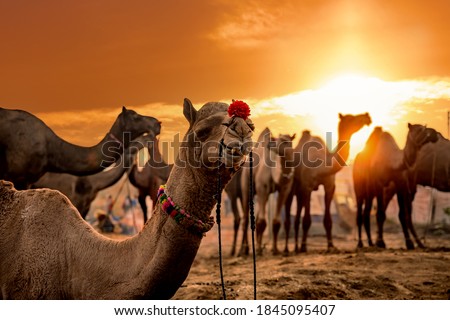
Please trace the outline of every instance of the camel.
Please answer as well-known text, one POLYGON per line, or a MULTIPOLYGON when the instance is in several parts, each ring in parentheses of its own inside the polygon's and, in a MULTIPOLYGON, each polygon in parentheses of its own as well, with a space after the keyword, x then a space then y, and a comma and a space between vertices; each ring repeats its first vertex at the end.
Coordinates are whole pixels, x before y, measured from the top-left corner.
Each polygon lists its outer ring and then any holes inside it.
POLYGON ((216 183, 220 174, 224 186, 244 162, 249 150, 243 147, 249 145, 254 127, 249 117, 245 120, 234 113, 227 115, 228 103, 210 102, 197 111, 189 100, 185 98, 183 112, 190 125, 182 143, 180 151, 166 185, 160 188, 158 202, 152 216, 138 234, 126 240, 120 241, 107 238, 99 234, 81 217, 76 209, 61 192, 48 189, 37 189, 17 191, 10 182, 0 180, 0 299, 170 299, 186 279, 204 234, 213 227, 214 220, 210 215, 216 202, 214 196, 219 191, 216 183), (219 142, 225 146, 222 157, 218 157, 219 142))
POLYGON ((413 166, 420 149, 428 144, 437 140, 436 130, 419 125, 408 124, 408 133, 405 148, 401 150, 391 135, 377 127, 370 137, 363 152, 357 155, 353 169, 355 192, 357 203, 358 247, 363 247, 361 232, 363 222, 366 232, 369 246, 373 245, 370 230, 370 214, 374 197, 377 197, 377 217, 378 233, 376 245, 381 248, 386 247, 383 237, 383 227, 386 217, 385 211, 391 199, 396 193, 399 206, 399 219, 401 223, 407 249, 414 249, 414 244, 410 237, 410 231, 419 247, 425 247, 417 235, 412 222, 412 211, 413 191, 407 176, 408 172, 407 168, 413 166))
MULTIPOLYGON (((284 134, 279 136, 276 140, 275 145, 276 143, 275 149, 277 153, 277 164, 275 174, 273 176, 278 194, 274 216, 272 222, 273 239, 272 252, 275 255, 279 254, 277 243, 278 241, 278 235, 281 225, 281 218, 282 210, 285 205, 287 198, 288 197, 293 183, 294 173, 294 156, 292 144, 296 134, 293 134, 292 136, 284 134)), ((289 219, 289 215, 286 214, 285 221, 289 219)), ((257 231, 259 221, 257 219, 257 231)), ((264 226, 265 222, 263 220, 262 225, 264 226)))
POLYGON ((367 140, 364 149, 356 155, 353 165, 353 183, 357 207, 358 244, 359 248, 363 247, 362 236, 362 227, 363 222, 368 239, 369 246, 373 246, 373 243, 371 239, 370 222, 370 210, 363 210, 366 199, 370 190, 368 190, 368 171, 370 167, 371 158, 375 150, 380 137, 383 131, 381 127, 375 127, 373 131, 367 140))
MULTIPOLYGON (((321 138, 310 135, 309 141, 301 141, 294 150, 294 153, 302 156, 301 160, 294 170, 294 181, 291 189, 291 193, 286 202, 286 212, 289 214, 293 197, 295 195, 297 199, 297 211, 294 223, 295 237, 295 252, 307 252, 307 238, 309 229, 311 225, 310 202, 312 191, 317 190, 320 185, 324 185, 325 197, 325 210, 323 223, 326 231, 328 250, 335 250, 332 240, 332 223, 330 209, 331 202, 333 198, 335 189, 335 174, 345 166, 350 152, 350 140, 352 135, 367 125, 371 125, 371 119, 368 113, 356 115, 345 115, 339 114, 340 120, 338 126, 338 145, 335 151, 330 152, 321 138), (305 209, 303 220, 303 230, 301 247, 298 246, 298 239, 301 213, 303 206, 305 209)), ((289 225, 286 225, 286 238, 289 234, 289 225)), ((288 239, 286 239, 285 252, 288 252, 288 239)), ((289 224, 287 218, 285 223, 289 224)))
POLYGON ((415 165, 409 165, 408 176, 412 191, 412 198, 414 199, 417 189, 417 184, 431 187, 443 192, 450 192, 450 141, 446 139, 439 133, 437 133, 437 141, 432 144, 426 144, 419 151, 415 165))
POLYGON ((31 188, 48 188, 58 190, 68 197, 71 202, 78 210, 83 218, 85 219, 89 211, 91 203, 96 197, 98 192, 115 184, 129 170, 138 151, 152 141, 154 141, 154 136, 151 132, 149 135, 141 136, 131 142, 125 152, 111 168, 103 171, 96 174, 84 176, 78 176, 65 173, 59 173, 47 172, 36 182, 31 185, 31 188))
POLYGON ((138 198, 144 217, 144 221, 147 221, 148 217, 147 212, 146 197, 150 196, 154 207, 157 200, 157 192, 160 185, 166 182, 174 164, 167 164, 164 160, 159 149, 159 140, 155 136, 154 139, 148 143, 148 147, 149 159, 145 165, 143 170, 139 171, 136 163, 131 169, 129 175, 129 180, 133 186, 137 188, 139 193, 138 198))
POLYGON ((152 131, 156 136, 160 131, 160 122, 152 117, 140 115, 134 111, 123 107, 122 111, 117 118, 109 131, 97 145, 90 147, 82 147, 67 142, 56 135, 45 123, 35 116, 23 110, 11 110, 0 108, 0 179, 12 181, 17 189, 27 189, 31 183, 35 182, 46 172, 67 173, 75 175, 88 175, 97 173, 117 161, 130 141, 145 133, 152 131))
MULTIPOLYGON (((254 178, 254 193, 257 197, 258 210, 256 212, 256 251, 258 255, 262 255, 263 251, 262 241, 264 232, 267 225, 266 218, 266 206, 270 194, 279 191, 279 199, 285 199, 287 195, 285 189, 293 180, 292 167, 287 167, 288 163, 292 162, 292 140, 296 137, 285 134, 281 135, 277 138, 273 138, 269 129, 265 128, 261 133, 258 139, 258 144, 253 153, 255 158, 253 172, 254 178)), ((249 194, 249 176, 250 172, 249 167, 242 168, 241 180, 242 204, 244 216, 243 227, 242 225, 243 235, 241 247, 238 255, 248 255, 249 251, 247 231, 248 229, 249 208, 248 204, 249 194)), ((272 224, 274 233, 278 233, 281 223, 281 207, 277 199, 277 205, 272 224)), ((275 241, 272 250, 274 254, 279 253, 275 241)), ((235 239, 237 230, 237 224, 235 221, 235 239)), ((235 243, 232 248, 232 254, 234 251, 235 243)))
POLYGON ((285 199, 285 218, 284 222, 285 238, 285 247, 283 253, 286 257, 289 253, 289 249, 288 247, 289 241, 289 236, 291 223, 290 212, 291 204, 294 196, 293 187, 295 176, 295 168, 301 163, 302 159, 301 160, 302 154, 298 150, 303 150, 303 146, 309 141, 311 140, 311 134, 310 130, 304 130, 297 145, 293 151, 293 162, 292 166, 293 170, 293 178, 287 190, 289 191, 285 199))

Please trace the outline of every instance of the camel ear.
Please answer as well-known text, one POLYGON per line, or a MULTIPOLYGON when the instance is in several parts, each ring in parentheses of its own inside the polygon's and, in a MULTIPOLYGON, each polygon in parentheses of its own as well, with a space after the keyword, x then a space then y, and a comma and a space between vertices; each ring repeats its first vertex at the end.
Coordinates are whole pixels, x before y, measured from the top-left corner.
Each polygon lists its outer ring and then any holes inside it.
POLYGON ((124 113, 128 110, 127 109, 124 105, 122 108, 122 112, 124 113))
POLYGON ((191 125, 195 122, 197 114, 197 111, 193 106, 190 100, 186 98, 184 99, 183 112, 183 113, 186 118, 190 124, 191 125))
POLYGON ((411 129, 411 125, 412 127, 411 123, 408 123, 408 129, 411 129))
POLYGON ((296 136, 296 133, 295 133, 291 136, 291 140, 294 140, 296 136))
POLYGON ((343 117, 342 113, 339 113, 339 118, 341 121, 343 117))

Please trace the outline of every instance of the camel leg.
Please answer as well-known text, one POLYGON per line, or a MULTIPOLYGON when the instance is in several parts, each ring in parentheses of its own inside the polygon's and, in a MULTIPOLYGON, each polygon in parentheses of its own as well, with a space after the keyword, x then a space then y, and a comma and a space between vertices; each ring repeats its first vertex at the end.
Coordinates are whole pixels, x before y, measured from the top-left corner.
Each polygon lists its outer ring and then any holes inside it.
POLYGON ((368 240, 368 244, 370 247, 374 245, 373 244, 371 234, 371 212, 372 208, 373 198, 372 196, 369 196, 364 199, 365 204, 363 212, 363 220, 364 226, 368 240))
POLYGON ((249 254, 249 242, 248 238, 249 220, 249 214, 248 210, 247 212, 244 211, 243 221, 242 226, 242 238, 241 247, 238 253, 238 256, 248 256, 249 254))
POLYGON ((281 222, 279 218, 275 217, 273 218, 272 225, 273 237, 272 254, 274 255, 278 255, 279 253, 278 246, 277 248, 278 234, 281 227, 281 222))
POLYGON ((309 191, 304 192, 306 193, 302 201, 304 205, 305 209, 305 213, 303 219, 302 231, 303 230, 300 252, 306 252, 307 250, 307 240, 308 232, 312 222, 311 217, 310 211, 311 191, 307 190, 309 191))
POLYGON ((407 194, 406 196, 405 194, 405 199, 404 204, 405 202, 405 208, 406 224, 409 230, 413 236, 419 248, 425 248, 425 246, 420 239, 417 234, 414 227, 412 220, 412 204, 413 198, 412 200, 411 194, 407 194))
POLYGON ((267 192, 258 192, 258 211, 256 217, 256 240, 257 238, 256 252, 258 255, 262 255, 263 251, 263 244, 262 246, 263 239, 263 235, 267 225, 266 216, 266 204, 268 200, 269 193, 267 192))
POLYGON ((281 218, 282 208, 285 201, 286 197, 281 190, 278 194, 275 213, 273 218, 272 221, 273 241, 272 248, 272 254, 274 255, 278 255, 279 251, 277 246, 278 236, 279 231, 281 227, 281 218))
POLYGON ((139 192, 138 199, 138 201, 140 205, 143 212, 143 214, 144 224, 147 220, 147 211, 146 198, 146 194, 139 192))
POLYGON ((288 196, 285 203, 285 219, 284 223, 285 233, 285 245, 284 254, 287 255, 289 254, 288 244, 289 240, 289 236, 291 223, 290 218, 291 207, 293 199, 294 193, 292 190, 288 195, 288 196))
POLYGON ((358 242, 357 246, 358 248, 362 248, 363 247, 362 236, 363 216, 363 207, 364 201, 363 197, 359 196, 356 197, 357 207, 357 215, 356 219, 358 230, 358 242))
MULTIPOLYGON (((291 183, 281 183, 283 186, 279 192, 276 205, 276 209, 274 217, 272 221, 273 231, 273 244, 272 251, 276 256, 279 252, 277 245, 278 238, 278 234, 281 227, 281 220, 282 210, 285 205, 287 197, 289 196, 291 183)), ((285 215, 285 221, 290 219, 290 215, 286 210, 285 215)), ((288 238, 288 234, 287 236, 286 238, 288 238)))
POLYGON ((418 237, 412 222, 412 204, 415 196, 416 190, 415 188, 408 193, 408 201, 406 202, 407 206, 406 207, 408 211, 410 224, 410 230, 414 237, 418 246, 421 248, 425 248, 425 246, 418 237))
POLYGON ((237 203, 237 199, 235 198, 231 199, 229 200, 231 200, 231 204, 232 210, 234 217, 234 231, 232 247, 231 252, 231 256, 233 256, 235 255, 237 240, 240 223, 241 219, 237 203))
POLYGON ((383 236, 383 231, 384 223, 386 219, 386 214, 384 209, 383 192, 382 187, 381 190, 377 190, 377 218, 378 232, 378 236, 376 242, 377 247, 382 248, 386 248, 385 241, 384 243, 383 236))
POLYGON ((332 221, 331 214, 330 210, 331 202, 333 198, 335 190, 335 185, 333 184, 326 187, 325 192, 325 210, 323 223, 326 231, 328 250, 333 249, 334 247, 332 239, 332 221))
POLYGON ((238 253, 238 256, 248 256, 249 254, 249 243, 248 239, 249 219, 249 207, 248 194, 245 192, 248 191, 243 189, 242 202, 241 200, 243 212, 242 231, 242 238, 241 247, 238 253))
POLYGON ((405 239, 406 246, 408 250, 413 250, 414 248, 414 244, 410 237, 408 227, 408 215, 406 211, 407 211, 405 207, 406 203, 405 202, 405 197, 403 193, 402 192, 398 192, 397 194, 397 198, 399 206, 399 220, 400 220, 405 239))
POLYGON ((297 209, 294 223, 295 239, 295 253, 299 253, 300 251, 298 241, 299 237, 299 233, 301 217, 301 212, 304 205, 303 200, 300 194, 298 193, 296 194, 297 202, 297 209))

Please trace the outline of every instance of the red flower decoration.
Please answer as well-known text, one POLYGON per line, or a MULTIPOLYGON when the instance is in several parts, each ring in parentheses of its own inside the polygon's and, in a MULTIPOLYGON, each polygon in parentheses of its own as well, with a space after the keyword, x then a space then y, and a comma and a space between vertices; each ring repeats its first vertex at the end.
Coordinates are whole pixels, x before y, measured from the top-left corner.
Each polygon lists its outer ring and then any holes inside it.
POLYGON ((229 106, 228 111, 228 115, 231 117, 239 117, 245 120, 250 116, 250 110, 249 106, 245 102, 238 100, 231 100, 233 101, 231 105, 229 106))

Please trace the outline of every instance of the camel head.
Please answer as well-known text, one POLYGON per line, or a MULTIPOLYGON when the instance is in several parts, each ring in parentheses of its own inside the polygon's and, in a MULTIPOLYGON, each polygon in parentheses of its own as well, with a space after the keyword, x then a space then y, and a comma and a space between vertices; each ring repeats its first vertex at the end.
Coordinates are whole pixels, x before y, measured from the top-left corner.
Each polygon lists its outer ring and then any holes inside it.
POLYGON ((155 136, 160 134, 161 124, 156 118, 148 116, 143 116, 132 110, 123 107, 122 110, 112 128, 111 129, 111 133, 115 135, 126 147, 128 142, 135 139, 139 136, 148 133, 152 132, 155 136))
POLYGON ((355 133, 361 129, 366 125, 370 125, 372 121, 371 120, 370 116, 367 112, 363 114, 355 115, 345 115, 339 114, 339 118, 340 120, 338 128, 339 134, 343 135, 342 134, 350 136, 355 133))
POLYGON ((411 167, 415 164, 419 149, 426 144, 431 142, 432 144, 438 140, 438 135, 437 131, 431 128, 427 128, 426 126, 416 124, 412 124, 408 123, 409 130, 407 136, 406 144, 404 150, 404 163, 407 167, 411 167))
POLYGON ((278 155, 282 156, 285 156, 287 152, 292 152, 292 142, 295 138, 296 135, 295 132, 292 136, 288 134, 280 134, 278 138, 275 139, 275 151, 278 155))
POLYGON ((428 128, 425 126, 417 124, 412 124, 408 123, 408 128, 409 130, 407 138, 411 142, 419 148, 425 144, 430 142, 434 143, 438 140, 438 136, 437 131, 431 128, 428 128))
POLYGON ((244 162, 251 149, 254 126, 252 122, 249 118, 237 116, 229 117, 229 105, 225 103, 215 102, 211 102, 207 103, 197 111, 194 107, 189 99, 185 99, 183 112, 190 125, 188 132, 187 132, 179 153, 179 160, 183 161, 192 166, 213 169, 217 168, 218 161, 222 162, 226 168, 237 170, 244 162), (222 158, 218 159, 220 146, 222 146, 222 158))

